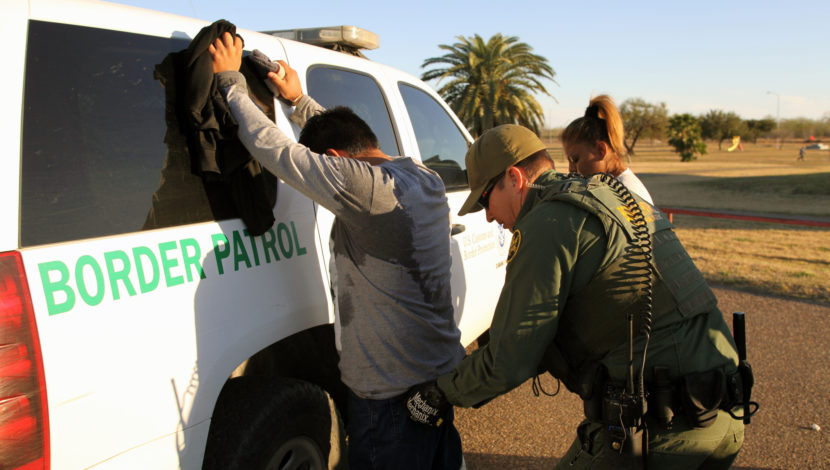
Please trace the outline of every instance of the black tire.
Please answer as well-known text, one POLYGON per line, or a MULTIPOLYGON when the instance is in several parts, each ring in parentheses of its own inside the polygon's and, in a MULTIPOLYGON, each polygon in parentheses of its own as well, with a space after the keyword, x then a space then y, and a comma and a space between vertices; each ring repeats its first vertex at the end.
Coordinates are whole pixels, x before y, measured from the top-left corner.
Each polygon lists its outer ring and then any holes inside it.
POLYGON ((310 383, 292 379, 267 379, 255 377, 240 377, 228 381, 224 387, 211 422, 203 466, 207 470, 280 470, 301 469, 318 470, 347 468, 345 449, 345 435, 342 422, 333 402, 323 390, 310 383))

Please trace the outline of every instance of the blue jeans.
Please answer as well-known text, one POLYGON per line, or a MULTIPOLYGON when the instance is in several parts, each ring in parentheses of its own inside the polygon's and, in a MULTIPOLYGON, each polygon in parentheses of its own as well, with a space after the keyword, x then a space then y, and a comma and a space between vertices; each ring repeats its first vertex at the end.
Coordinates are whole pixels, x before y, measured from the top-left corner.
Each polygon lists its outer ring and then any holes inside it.
POLYGON ((460 436, 453 423, 454 417, 452 410, 442 426, 437 428, 414 422, 410 419, 406 406, 406 394, 384 400, 374 400, 360 398, 350 391, 348 404, 349 464, 351 470, 364 470, 406 469, 419 470, 434 469, 459 470, 462 460, 462 450, 460 436))

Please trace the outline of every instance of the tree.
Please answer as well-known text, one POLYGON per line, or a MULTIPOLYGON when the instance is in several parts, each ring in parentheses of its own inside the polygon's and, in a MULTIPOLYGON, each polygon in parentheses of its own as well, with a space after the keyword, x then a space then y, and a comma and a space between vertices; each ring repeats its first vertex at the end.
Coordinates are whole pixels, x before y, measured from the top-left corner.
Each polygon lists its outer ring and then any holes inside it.
POLYGON ((802 139, 807 139, 811 136, 818 138, 830 135, 830 121, 827 114, 822 119, 816 120, 801 117, 782 120, 780 126, 780 133, 782 137, 788 137, 802 139))
POLYGON ((665 103, 654 104, 648 103, 639 98, 625 100, 620 107, 620 112, 624 123, 625 133, 625 138, 624 145, 629 155, 635 155, 634 147, 640 138, 662 138, 669 120, 668 113, 665 103))
POLYGON ((422 80, 449 80, 438 91, 475 137, 487 130, 498 125, 512 123, 524 125, 538 133, 544 118, 543 110, 532 94, 539 92, 551 97, 542 82, 543 78, 554 81, 555 72, 544 57, 532 53, 532 48, 515 37, 496 34, 486 42, 478 35, 471 37, 456 36, 459 42, 451 45, 439 45, 440 49, 447 51, 446 55, 425 59, 421 68, 436 65, 440 66, 424 71, 422 80))
POLYGON ((672 116, 669 121, 668 131, 669 143, 681 156, 681 161, 690 161, 696 159, 695 154, 703 155, 706 154, 706 146, 702 139, 701 132, 701 128, 698 119, 689 113, 672 116))
POLYGON ((744 122, 746 129, 746 134, 745 138, 755 143, 759 137, 772 131, 776 126, 776 121, 771 118, 764 118, 766 119, 754 120, 745 120, 744 122))
POLYGON ((722 141, 726 139, 730 139, 734 136, 738 136, 745 132, 744 122, 735 112, 725 112, 718 110, 711 110, 700 118, 701 133, 703 138, 715 140, 718 142, 718 149, 722 150, 722 141))

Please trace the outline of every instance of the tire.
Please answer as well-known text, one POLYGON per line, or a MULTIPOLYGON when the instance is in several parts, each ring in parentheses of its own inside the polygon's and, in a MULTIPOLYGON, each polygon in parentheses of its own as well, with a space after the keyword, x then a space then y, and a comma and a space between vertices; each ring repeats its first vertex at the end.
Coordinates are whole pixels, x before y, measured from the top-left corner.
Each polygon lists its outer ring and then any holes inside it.
POLYGON ((228 381, 224 386, 211 422, 203 468, 209 470, 282 470, 303 469, 318 470, 347 468, 345 452, 345 434, 339 414, 331 399, 322 389, 310 383, 292 379, 268 379, 256 377, 240 377, 228 381))

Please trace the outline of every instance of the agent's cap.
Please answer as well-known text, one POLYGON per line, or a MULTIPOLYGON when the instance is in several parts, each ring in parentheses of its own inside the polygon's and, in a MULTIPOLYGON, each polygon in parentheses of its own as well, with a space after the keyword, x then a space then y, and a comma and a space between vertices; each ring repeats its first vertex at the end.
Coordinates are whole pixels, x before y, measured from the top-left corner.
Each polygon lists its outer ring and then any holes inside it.
POLYGON ((511 124, 506 124, 485 131, 472 145, 467 151, 465 159, 469 183, 471 192, 457 215, 463 215, 481 210, 481 206, 478 202, 483 192, 490 181, 509 167, 546 148, 536 134, 523 126, 511 124))

